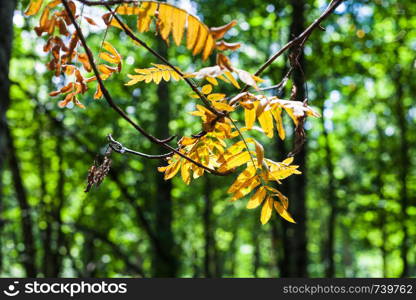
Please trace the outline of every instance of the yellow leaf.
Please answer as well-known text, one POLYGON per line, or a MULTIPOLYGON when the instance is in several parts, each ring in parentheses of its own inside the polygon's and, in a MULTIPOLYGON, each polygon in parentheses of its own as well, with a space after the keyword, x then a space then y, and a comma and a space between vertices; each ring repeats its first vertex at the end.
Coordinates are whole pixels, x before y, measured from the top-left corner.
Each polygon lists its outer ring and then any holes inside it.
POLYGON ((117 60, 117 63, 121 61, 121 57, 117 50, 109 43, 109 42, 105 41, 103 43, 103 48, 107 51, 111 53, 113 57, 117 60))
MULTIPOLYGON (((38 13, 42 5, 43 1, 44 0, 31 0, 28 7, 27 8, 24 13, 27 17, 28 16, 34 15, 38 13)), ((6 0, 1 0, 4 1, 6 0)))
POLYGON ((184 181, 188 186, 191 180, 191 163, 187 161, 183 163, 182 162, 181 172, 181 176, 183 181, 184 181))
POLYGON ((195 44, 197 40, 200 24, 200 22, 193 16, 188 16, 187 35, 187 49, 189 49, 189 50, 193 49, 195 44))
POLYGON ((229 112, 234 111, 234 108, 231 106, 225 103, 219 102, 212 102, 212 105, 218 110, 226 111, 229 112))
POLYGON ((206 95, 211 93, 213 88, 211 84, 207 84, 203 86, 201 90, 202 93, 206 95))
POLYGON ((97 23, 93 20, 95 19, 89 18, 91 17, 84 16, 84 18, 90 25, 97 26, 97 23))
POLYGON ((205 47, 202 55, 202 59, 205 60, 207 59, 212 52, 215 47, 215 42, 211 35, 209 34, 207 37, 205 44, 205 47))
POLYGON ((244 70, 236 69, 236 71, 241 81, 248 85, 249 85, 257 89, 257 86, 256 81, 252 75, 248 72, 244 70))
POLYGON ((272 138, 273 136, 273 119, 270 111, 263 111, 258 117, 259 122, 263 130, 267 137, 272 138))
POLYGON ((168 180, 174 177, 178 172, 180 168, 182 160, 180 159, 177 160, 177 161, 169 165, 167 169, 165 171, 164 179, 167 180, 168 180))
POLYGON ((117 72, 117 69, 104 64, 100 64, 99 66, 98 64, 98 70, 105 75, 109 75, 115 72, 117 72))
POLYGON ((283 164, 289 165, 293 162, 294 158, 293 156, 291 157, 289 157, 282 161, 283 164))
POLYGON ((296 223, 290 214, 278 201, 274 201, 274 206, 279 215, 286 220, 292 223, 296 223))
POLYGON ((246 108, 244 109, 245 115, 245 124, 247 128, 247 129, 251 129, 253 127, 256 117, 256 111, 253 107, 253 109, 246 109, 246 108))
POLYGON ((241 173, 239 175, 227 191, 227 193, 234 193, 238 190, 239 190, 242 185, 249 179, 253 177, 255 174, 256 170, 253 166, 249 166, 241 173))
POLYGON ((162 76, 165 81, 169 81, 171 77, 170 72, 169 70, 165 70, 162 72, 162 76))
POLYGON ((246 208, 249 209, 253 209, 258 207, 263 201, 267 193, 266 189, 263 186, 259 188, 253 196, 252 196, 247 204, 246 208))
MULTIPOLYGON (((88 58, 87 54, 83 53, 79 53, 78 55, 78 59, 82 64, 84 68, 87 72, 90 72, 92 69, 91 65, 88 58)), ((68 72, 72 72, 69 70, 68 70, 68 72)), ((71 69, 70 67, 68 68, 71 69)))
POLYGON ((100 58, 110 63, 115 63, 115 64, 119 63, 119 60, 108 53, 106 52, 101 52, 99 55, 100 58))
POLYGON ((197 40, 193 49, 193 54, 194 56, 200 53, 204 47, 208 34, 208 32, 204 26, 205 25, 200 24, 199 27, 199 31, 197 36, 197 40))
POLYGON ((51 9, 62 3, 62 1, 60 0, 55 0, 47 4, 47 7, 51 9))
POLYGON ((211 27, 210 30, 211 35, 212 33, 213 38, 217 40, 222 38, 228 30, 229 30, 238 23, 236 22, 238 21, 234 20, 229 23, 225 25, 218 27, 211 27))
POLYGON ((262 145, 258 142, 254 140, 255 144, 256 153, 257 161, 258 166, 261 167, 263 163, 264 155, 264 149, 262 145))
POLYGON ((176 45, 179 46, 181 42, 183 36, 187 14, 186 12, 181 10, 182 9, 173 9, 172 14, 172 23, 173 27, 172 31, 173 39, 176 45))
POLYGON ((251 158, 250 154, 248 151, 244 151, 244 152, 239 153, 230 157, 224 164, 223 163, 219 169, 220 173, 221 172, 235 168, 242 165, 243 164, 247 163, 251 158))
POLYGON ((94 95, 94 99, 98 99, 102 98, 103 94, 101 88, 102 87, 98 84, 97 83, 97 88, 95 93, 94 95))
POLYGON ((241 152, 245 147, 245 145, 244 141, 240 141, 238 142, 237 142, 228 148, 226 152, 224 153, 224 157, 228 158, 227 159, 231 156, 241 152))
POLYGON ((254 176, 242 184, 233 196, 231 200, 234 201, 235 201, 243 197, 248 194, 260 184, 260 182, 257 176, 254 176))
POLYGON ((262 224, 266 224, 270 219, 272 215, 273 207, 273 200, 271 197, 267 197, 267 198, 264 204, 263 205, 261 212, 261 216, 260 219, 262 224))
POLYGON ((225 72, 224 73, 225 77, 229 80, 230 80, 230 81, 236 88, 240 89, 240 86, 231 73, 232 72, 227 71, 225 72))
POLYGON ((182 79, 182 78, 176 71, 172 70, 171 73, 171 77, 176 81, 178 81, 182 79))
POLYGON ((271 110, 273 116, 275 120, 278 133, 280 138, 283 140, 285 139, 285 132, 281 115, 281 108, 276 108, 271 110))
POLYGON ((216 86, 218 85, 218 81, 213 77, 209 77, 209 76, 205 78, 208 82, 216 86))

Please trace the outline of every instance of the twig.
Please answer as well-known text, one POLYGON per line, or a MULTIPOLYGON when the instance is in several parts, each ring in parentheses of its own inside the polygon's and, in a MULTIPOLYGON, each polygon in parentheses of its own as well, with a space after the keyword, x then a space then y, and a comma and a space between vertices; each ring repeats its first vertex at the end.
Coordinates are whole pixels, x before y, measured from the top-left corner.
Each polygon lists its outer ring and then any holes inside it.
MULTIPOLYGON (((313 22, 299 35, 290 41, 274 54, 256 71, 254 75, 258 76, 266 69, 279 57, 286 51, 296 45, 303 45, 309 37, 315 28, 319 28, 321 22, 331 14, 344 0, 332 0, 328 6, 318 19, 313 22)), ((249 86, 246 85, 242 92, 248 91, 249 86)))

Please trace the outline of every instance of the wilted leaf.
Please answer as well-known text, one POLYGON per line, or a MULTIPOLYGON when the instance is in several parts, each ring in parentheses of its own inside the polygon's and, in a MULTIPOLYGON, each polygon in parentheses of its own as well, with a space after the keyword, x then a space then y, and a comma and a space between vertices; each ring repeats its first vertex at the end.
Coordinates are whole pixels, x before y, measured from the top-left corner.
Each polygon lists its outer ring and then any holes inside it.
POLYGON ((292 223, 296 223, 292 217, 289 213, 278 201, 274 201, 274 206, 279 215, 286 220, 292 223))

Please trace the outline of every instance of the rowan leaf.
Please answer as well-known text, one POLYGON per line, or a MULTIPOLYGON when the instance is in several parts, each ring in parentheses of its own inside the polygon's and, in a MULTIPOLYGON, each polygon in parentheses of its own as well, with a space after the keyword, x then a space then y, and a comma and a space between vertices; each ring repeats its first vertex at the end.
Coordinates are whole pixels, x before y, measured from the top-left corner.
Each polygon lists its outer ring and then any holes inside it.
POLYGON ((181 159, 178 159, 167 167, 165 171, 164 179, 167 180, 171 179, 172 178, 177 174, 180 169, 182 161, 181 159))
POLYGON ((281 112, 282 112, 281 108, 276 108, 271 110, 273 117, 276 123, 276 127, 278 132, 279 137, 283 140, 285 139, 285 131, 283 125, 283 121, 281 116, 281 112))
POLYGON ((166 5, 162 4, 159 6, 158 17, 158 28, 161 36, 166 42, 172 28, 172 21, 173 7, 170 5, 166 5))
POLYGON ((274 201, 274 207, 275 209, 281 217, 288 221, 292 223, 296 223, 295 221, 290 214, 283 206, 282 204, 277 201, 274 201))
POLYGON ((256 153, 257 163, 259 167, 261 167, 263 163, 264 155, 264 149, 262 145, 258 142, 254 140, 256 153))
POLYGON ((225 77, 238 89, 240 89, 240 86, 236 80, 233 76, 231 72, 227 71, 225 72, 224 73, 225 77))
POLYGON ((211 94, 207 96, 208 100, 213 101, 218 101, 223 99, 227 96, 225 94, 219 93, 215 93, 211 94))
POLYGON ((188 17, 187 36, 187 45, 186 45, 189 50, 193 49, 197 40, 200 24, 199 20, 195 17, 194 16, 190 16, 188 17))
POLYGON ((245 108, 244 110, 245 114, 245 124, 247 129, 251 129, 253 126, 255 122, 256 118, 256 110, 255 108, 249 109, 245 108))
POLYGON ((221 39, 225 34, 228 31, 238 23, 236 22, 238 21, 234 20, 229 23, 225 25, 218 27, 212 27, 210 28, 210 32, 214 39, 221 39))
POLYGON ((261 215, 260 220, 263 225, 267 223, 270 219, 272 215, 273 207, 273 201, 272 197, 269 196, 264 203, 261 211, 261 215))
POLYGON ((231 200, 231 201, 235 201, 247 195, 259 185, 260 185, 260 181, 258 178, 258 176, 254 176, 242 184, 239 188, 234 194, 231 200))
POLYGON ((137 26, 139 32, 145 32, 149 30, 152 19, 156 12, 158 5, 156 2, 143 2, 138 13, 137 26))

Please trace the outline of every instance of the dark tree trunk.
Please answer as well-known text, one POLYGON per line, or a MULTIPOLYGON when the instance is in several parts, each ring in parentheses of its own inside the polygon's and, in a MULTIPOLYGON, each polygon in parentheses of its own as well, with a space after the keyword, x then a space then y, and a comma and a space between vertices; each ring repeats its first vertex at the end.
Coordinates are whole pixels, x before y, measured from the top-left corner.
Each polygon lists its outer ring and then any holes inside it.
POLYGON ((215 248, 215 239, 213 231, 212 214, 212 205, 211 192, 212 188, 211 185, 211 181, 208 175, 205 178, 204 203, 203 221, 204 223, 204 238, 205 242, 204 247, 204 272, 206 278, 210 278, 215 277, 216 273, 216 269, 215 248))
POLYGON ((13 138, 11 134, 10 129, 6 127, 7 150, 9 159, 9 164, 13 179, 13 182, 17 200, 19 205, 22 231, 24 244, 23 263, 27 277, 36 277, 37 271, 35 262, 36 260, 36 252, 35 241, 33 231, 34 226, 32 220, 31 209, 28 202, 25 188, 22 180, 19 163, 17 156, 13 138))
MULTIPOLYGON (((11 52, 13 36, 13 15, 16 3, 14 0, 10 0, 8 1, 0 1, 0 98, 0 173, 0 214, 2 214, 4 204, 2 200, 3 186, 3 173, 5 164, 7 160, 6 156, 7 152, 6 135, 7 137, 7 125, 6 114, 10 101, 10 84, 8 76, 9 76, 9 64, 11 56, 11 52)), ((3 226, 2 220, 0 220, 0 250, 3 248, 1 239, 3 226)), ((0 251, 0 271, 2 268, 2 254, 0 251)))
MULTIPOLYGON (((156 233, 160 242, 164 255, 162 256, 158 255, 158 251, 155 251, 153 266, 153 277, 175 277, 177 273, 178 263, 175 253, 175 247, 174 238, 172 230, 172 197, 171 193, 172 189, 172 184, 171 180, 165 181, 162 175, 158 174, 156 181, 157 190, 156 195, 156 233)), ((155 135, 158 137, 164 138, 169 136, 170 106, 170 98, 168 86, 163 80, 157 87, 157 94, 158 98, 155 109, 157 118, 155 135)), ((164 57, 167 57, 166 45, 159 41, 158 53, 164 57)))
MULTIPOLYGON (((292 177, 290 181, 291 185, 290 206, 297 224, 288 224, 288 237, 291 241, 291 247, 289 263, 289 277, 307 277, 308 274, 307 269, 308 259, 306 229, 306 186, 307 182, 306 153, 307 146, 306 141, 301 150, 296 156, 296 164, 300 166, 301 175, 292 177)), ((290 29, 290 37, 299 35, 304 30, 305 10, 305 0, 291 0, 292 12, 292 21, 290 29)), ((303 75, 305 71, 305 62, 303 52, 299 57, 298 61, 299 65, 295 69, 293 73, 293 81, 297 89, 296 100, 301 101, 305 100, 305 79, 303 75)))

